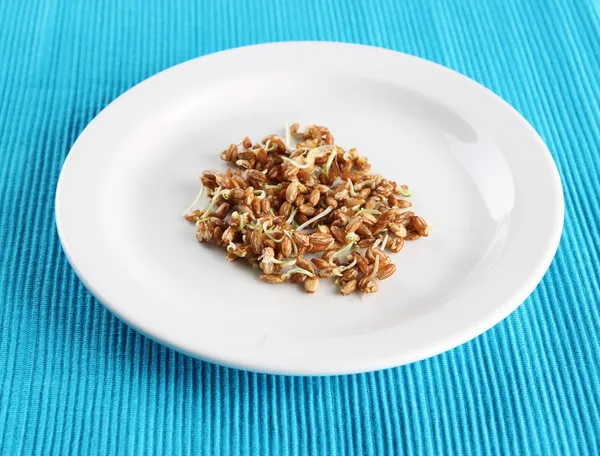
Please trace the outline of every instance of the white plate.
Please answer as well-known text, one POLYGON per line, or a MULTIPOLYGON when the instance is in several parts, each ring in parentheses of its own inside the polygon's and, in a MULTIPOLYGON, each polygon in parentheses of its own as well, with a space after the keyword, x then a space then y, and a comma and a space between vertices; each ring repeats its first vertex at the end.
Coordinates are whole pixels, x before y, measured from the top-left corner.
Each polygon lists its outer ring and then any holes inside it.
POLYGON ((152 338, 191 355, 225 365, 261 372, 316 375, 362 372, 400 365, 441 353, 480 334, 507 316, 531 293, 550 264, 558 244, 563 222, 563 198, 560 180, 550 154, 531 126, 503 100, 468 78, 436 64, 404 54, 376 48, 336 43, 279 43, 235 49, 186 62, 146 80, 114 101, 86 128, 70 152, 61 174, 56 197, 56 218, 62 245, 75 271, 94 295, 119 317, 152 338), (339 145, 358 148, 373 163, 373 170, 411 187, 415 211, 434 225, 430 237, 407 245, 394 259, 399 271, 373 295, 339 296, 332 287, 322 286, 316 295, 306 295, 294 285, 264 285, 254 271, 226 261, 221 250, 196 243, 194 227, 179 216, 199 190, 198 174, 206 168, 225 169, 218 151, 248 135, 256 140, 273 131, 283 134, 286 120, 330 126, 339 145))

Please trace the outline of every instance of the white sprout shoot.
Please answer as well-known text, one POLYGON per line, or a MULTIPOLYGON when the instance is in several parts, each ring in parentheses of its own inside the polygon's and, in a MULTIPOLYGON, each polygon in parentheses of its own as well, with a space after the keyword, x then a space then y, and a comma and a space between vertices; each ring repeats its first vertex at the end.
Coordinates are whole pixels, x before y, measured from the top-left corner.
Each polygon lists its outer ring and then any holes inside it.
POLYGON ((231 190, 223 190, 221 193, 221 197, 222 195, 223 199, 228 200, 229 196, 231 192, 231 190))
POLYGON ((262 227, 262 228, 265 233, 271 233, 275 232, 273 230, 269 230, 268 225, 268 224, 270 221, 271 220, 267 220, 263 222, 262 227))
POLYGON ((263 187, 268 190, 273 189, 278 189, 276 190, 280 191, 281 187, 278 183, 278 185, 272 185, 268 184, 263 187))
POLYGON ((231 252, 237 249, 237 247, 231 240, 226 248, 228 252, 231 252))
POLYGON ((204 192, 204 187, 201 183, 201 187, 200 191, 195 199, 191 205, 182 213, 182 217, 184 217, 189 214, 196 205, 200 200, 204 192))
POLYGON ((356 266, 357 261, 355 258, 352 262, 345 266, 336 268, 337 270, 334 274, 334 275, 339 276, 341 276, 345 270, 352 268, 355 264, 356 266))
POLYGON ((309 150, 308 157, 312 157, 314 156, 316 157, 320 152, 325 150, 328 148, 334 148, 335 151, 337 151, 336 146, 334 145, 323 145, 309 150))
POLYGON ((357 259, 355 258, 352 262, 347 265, 342 267, 341 270, 341 272, 345 272, 344 271, 353 267, 357 264, 357 259))
POLYGON ((383 251, 386 248, 388 239, 389 236, 387 232, 386 231, 385 237, 383 239, 382 243, 382 247, 381 247, 383 251))
POLYGON ((276 243, 280 243, 282 242, 284 238, 282 236, 282 238, 278 240, 272 236, 271 232, 264 231, 267 237, 271 240, 276 243))
POLYGON ((306 169, 311 167, 312 165, 313 167, 313 163, 310 162, 305 164, 301 164, 292 159, 285 157, 282 156, 281 158, 286 162, 287 162, 300 169, 306 169))
POLYGON ((266 264, 278 264, 284 267, 292 265, 296 263, 296 259, 288 260, 290 261, 284 261, 278 260, 275 258, 271 256, 270 257, 266 257, 262 254, 257 260, 261 261, 266 264))
POLYGON ((333 259, 343 256, 350 252, 354 244, 354 240, 350 242, 345 246, 341 249, 336 252, 330 257, 329 262, 332 263, 333 259))
POLYGON ((240 159, 236 161, 236 165, 247 169, 251 166, 249 166, 249 161, 240 159))
POLYGON ((243 230, 245 227, 247 223, 247 221, 246 219, 247 213, 241 213, 240 216, 240 230, 243 230))
POLYGON ((288 224, 292 224, 292 223, 294 220, 295 215, 297 211, 297 208, 293 208, 290 215, 286 221, 285 223, 288 224))
POLYGON ((328 177, 329 170, 332 164, 334 159, 337 155, 337 149, 334 147, 331 153, 323 170, 326 176, 328 177))
POLYGON ((293 247, 294 255, 296 258, 298 255, 298 251, 297 246, 292 237, 290 233, 286 230, 284 230, 283 233, 288 236, 290 240, 293 247))
POLYGON ((348 177, 347 181, 349 185, 349 192, 352 197, 354 197, 358 196, 358 195, 355 190, 354 187, 352 180, 349 178, 348 177))
POLYGON ((309 277, 313 278, 314 274, 307 270, 299 267, 290 270, 281 276, 282 279, 285 280, 289 279, 292 275, 296 273, 303 274, 309 277))
POLYGON ((266 197, 266 192, 263 190, 254 190, 253 193, 258 199, 262 199, 266 197))
POLYGON ((262 229, 265 234, 273 241, 277 243, 281 243, 283 239, 283 236, 282 238, 278 240, 272 236, 272 235, 276 233, 280 233, 282 232, 275 229, 270 229, 267 227, 268 221, 265 221, 262 226, 262 229))
POLYGON ((200 221, 201 221, 207 218, 209 214, 216 204, 216 202, 221 194, 221 187, 218 187, 215 191, 208 207, 203 215, 199 220, 200 221))
POLYGON ((308 153, 306 156, 307 164, 303 165, 298 163, 293 160, 286 157, 281 157, 286 161, 290 162, 295 166, 301 169, 306 169, 314 164, 314 159, 321 154, 321 152, 327 149, 327 148, 336 147, 332 145, 322 145, 324 146, 319 146, 312 149, 304 149, 304 152, 297 156, 301 156, 308 151, 308 153))
POLYGON ((305 228, 310 225, 317 220, 327 215, 331 212, 333 211, 333 207, 329 206, 327 206, 329 207, 316 216, 308 220, 304 223, 296 228, 297 232, 305 228))
POLYGON ((265 144, 264 150, 268 153, 269 152, 276 149, 277 147, 277 145, 275 144, 271 144, 271 140, 269 138, 265 144))
POLYGON ((376 275, 378 271, 379 267, 380 257, 379 255, 376 255, 374 266, 373 270, 369 277, 369 279, 373 279, 376 275))
POLYGON ((378 238, 374 243, 372 246, 373 248, 377 248, 381 242, 383 240, 380 238, 378 238))

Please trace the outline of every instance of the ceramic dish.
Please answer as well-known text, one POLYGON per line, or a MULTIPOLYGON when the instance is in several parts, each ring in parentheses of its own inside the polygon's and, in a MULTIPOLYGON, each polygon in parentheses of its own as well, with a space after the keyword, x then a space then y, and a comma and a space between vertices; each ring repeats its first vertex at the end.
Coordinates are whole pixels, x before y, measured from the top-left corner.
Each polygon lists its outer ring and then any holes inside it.
POLYGON ((193 356, 224 365, 270 373, 320 375, 369 371, 409 363, 443 352, 477 336, 507 316, 531 293, 549 266, 558 245, 563 223, 563 198, 560 180, 549 151, 531 126, 503 100, 467 77, 428 61, 389 50, 338 43, 299 42, 262 45, 230 50, 189 61, 149 78, 119 97, 93 120, 74 145, 64 165, 56 194, 56 219, 63 248, 77 274, 95 296, 116 315, 150 337, 193 356), (370 159, 374 171, 411 187, 415 208, 433 227, 429 237, 408 245, 393 259, 399 270, 372 295, 339 296, 333 286, 322 286, 316 294, 309 296, 296 287, 264 284, 252 270, 224 259, 222 250, 197 244, 193 226, 180 217, 199 189, 198 174, 206 168, 225 169, 218 152, 247 135, 256 140, 272 132, 283 134, 287 122, 326 124, 336 135, 336 144, 356 148, 370 159))

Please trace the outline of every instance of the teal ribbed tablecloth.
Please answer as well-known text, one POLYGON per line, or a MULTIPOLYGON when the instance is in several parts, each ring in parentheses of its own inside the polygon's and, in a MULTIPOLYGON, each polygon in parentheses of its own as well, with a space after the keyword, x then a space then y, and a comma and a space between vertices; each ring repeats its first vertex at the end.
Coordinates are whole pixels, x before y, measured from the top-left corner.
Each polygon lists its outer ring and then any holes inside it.
POLYGON ((0 446, 1 455, 178 454, 334 455, 343 454, 598 454, 600 450, 600 210, 600 4, 597 0, 381 1, 271 1, 113 0, 82 1, 4 0, 0 4, 0 446), (517 311, 485 334, 460 347, 426 361, 370 374, 322 378, 297 378, 260 375, 220 367, 186 357, 145 338, 117 320, 95 300, 76 277, 61 250, 54 224, 54 192, 63 160, 80 132, 104 106, 131 86, 162 69, 197 56, 237 46, 279 40, 336 40, 376 45, 424 57, 468 75, 506 99, 531 122, 549 146, 562 177, 566 201, 565 229, 557 256, 539 287, 517 311))

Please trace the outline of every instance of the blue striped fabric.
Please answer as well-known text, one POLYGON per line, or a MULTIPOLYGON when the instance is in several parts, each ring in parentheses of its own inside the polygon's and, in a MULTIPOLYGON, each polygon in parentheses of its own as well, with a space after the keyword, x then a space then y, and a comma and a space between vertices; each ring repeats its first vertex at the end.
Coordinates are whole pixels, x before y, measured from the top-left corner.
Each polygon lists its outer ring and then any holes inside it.
POLYGON ((507 0, 501 1, 409 0, 302 2, 179 0, 2 0, 0 7, 0 452, 5 455, 176 454, 326 454, 598 454, 600 450, 600 235, 600 151, 600 4, 595 0, 507 0), (88 293, 65 261, 54 226, 53 195, 62 163, 78 134, 102 108, 123 91, 156 72, 190 58, 236 46, 279 40, 334 40, 378 45, 428 58, 470 76, 505 98, 532 123, 550 147, 563 179, 566 201, 565 231, 556 259, 539 287, 515 313, 488 332, 455 350, 413 365, 368 374, 325 378, 295 378, 260 375, 224 368, 191 359, 148 340, 114 318, 88 293))

